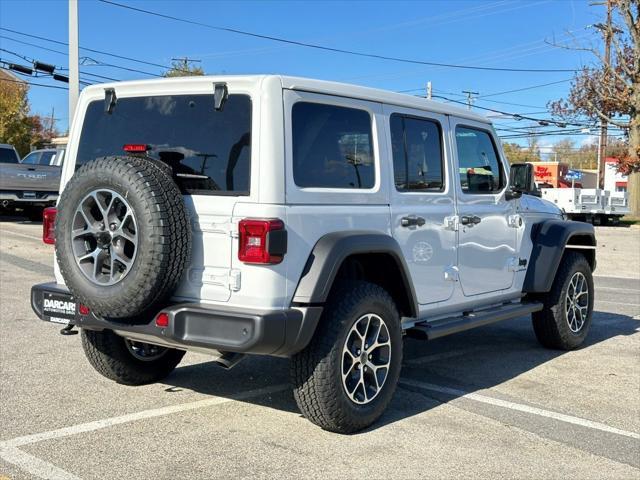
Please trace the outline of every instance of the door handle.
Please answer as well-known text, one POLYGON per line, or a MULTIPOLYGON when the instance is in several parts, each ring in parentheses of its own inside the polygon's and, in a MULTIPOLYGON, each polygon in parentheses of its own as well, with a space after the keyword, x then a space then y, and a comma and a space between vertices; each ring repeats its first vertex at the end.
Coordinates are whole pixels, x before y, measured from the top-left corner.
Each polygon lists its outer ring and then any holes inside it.
POLYGON ((477 216, 474 215, 470 216, 462 216, 459 222, 463 225, 473 225, 478 224, 480 223, 482 219, 477 216))
POLYGON ((420 217, 413 216, 409 216, 407 217, 403 217, 401 220, 401 226, 406 227, 419 226, 423 226, 426 222, 424 218, 420 217))

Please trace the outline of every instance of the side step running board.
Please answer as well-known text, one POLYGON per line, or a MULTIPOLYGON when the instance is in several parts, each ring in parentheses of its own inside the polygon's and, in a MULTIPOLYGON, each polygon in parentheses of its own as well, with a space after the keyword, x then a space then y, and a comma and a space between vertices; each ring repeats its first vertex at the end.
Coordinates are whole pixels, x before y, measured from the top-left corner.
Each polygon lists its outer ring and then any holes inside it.
POLYGON ((417 323, 411 328, 406 331, 407 335, 412 337, 430 340, 497 322, 514 318, 532 313, 543 309, 543 304, 539 302, 528 302, 517 304, 507 304, 489 309, 471 313, 461 316, 442 319, 431 323, 426 321, 417 323))

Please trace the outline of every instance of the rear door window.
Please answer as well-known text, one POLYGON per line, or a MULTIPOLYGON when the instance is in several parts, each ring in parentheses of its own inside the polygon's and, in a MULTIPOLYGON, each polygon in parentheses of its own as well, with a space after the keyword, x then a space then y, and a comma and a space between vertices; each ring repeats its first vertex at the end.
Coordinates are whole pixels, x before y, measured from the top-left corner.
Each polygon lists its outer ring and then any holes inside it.
POLYGON ((371 189, 375 183, 375 173, 372 136, 371 115, 364 110, 332 105, 306 102, 299 102, 293 105, 292 115, 293 173, 295 184, 300 187, 355 189, 371 189))
POLYGON ((444 187, 443 161, 441 131, 439 124, 435 121, 396 114, 392 114, 390 120, 395 185, 398 191, 442 191, 444 187))
POLYGON ((56 152, 54 151, 45 151, 44 153, 43 151, 38 162, 39 165, 50 165, 56 154, 56 152))
POLYGON ((503 167, 495 145, 490 135, 487 131, 469 127, 456 126, 456 141, 458 157, 459 178, 462 191, 466 193, 491 193, 501 191, 505 185, 505 177, 503 167))
POLYGON ((175 179, 184 194, 248 195, 250 183, 251 139, 251 99, 248 95, 230 94, 222 110, 215 111, 213 95, 201 95, 177 95, 119 98, 111 114, 105 112, 103 100, 89 103, 83 125, 76 160, 76 168, 89 161, 107 156, 123 155, 124 144, 143 144, 148 146, 148 154, 163 161, 172 166, 175 179))

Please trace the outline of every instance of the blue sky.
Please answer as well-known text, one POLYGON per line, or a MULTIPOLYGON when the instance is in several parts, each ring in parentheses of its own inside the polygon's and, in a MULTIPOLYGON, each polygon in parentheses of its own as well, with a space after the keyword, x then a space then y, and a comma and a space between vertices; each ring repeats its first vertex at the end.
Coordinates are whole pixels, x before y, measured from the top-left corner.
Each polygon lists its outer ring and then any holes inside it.
MULTIPOLYGON (((602 20, 603 7, 593 7, 581 0, 474 1, 350 2, 327 1, 323 2, 223 2, 184 0, 142 1, 118 0, 129 5, 200 22, 333 47, 383 55, 430 61, 505 68, 574 69, 593 61, 588 53, 556 48, 546 42, 600 44, 598 33, 586 26, 602 20)), ((547 102, 567 94, 569 82, 482 99, 483 95, 569 79, 572 73, 527 73, 463 70, 394 62, 315 50, 180 23, 89 0, 81 0, 79 7, 81 46, 166 65, 175 57, 199 58, 206 73, 279 73, 342 81, 393 90, 421 89, 429 79, 433 83, 434 93, 463 101, 462 90, 480 92, 476 105, 541 118, 550 118, 544 113, 547 102)), ((67 41, 67 0, 0 0, 0 27, 61 41, 67 41)), ((67 56, 15 41, 26 42, 64 52, 65 46, 2 30, 0 34, 0 48, 62 67, 67 67, 67 56)), ((163 69, 81 50, 80 57, 89 57, 81 71, 123 80, 152 77, 138 73, 90 63, 103 62, 157 74, 163 69)), ((33 111, 48 116, 54 107, 59 129, 66 129, 68 121, 66 91, 35 86, 29 91, 33 111)), ((10 53, 0 50, 0 58, 5 61, 22 61, 10 53)), ((65 86, 46 78, 30 80, 50 85, 65 86)), ((499 121, 505 125, 517 125, 513 119, 499 121)), ((544 143, 554 142, 557 137, 542 137, 544 143)), ((99 78, 86 76, 86 81, 97 82, 99 78)), ((586 141, 584 136, 576 138, 576 142, 586 141)))

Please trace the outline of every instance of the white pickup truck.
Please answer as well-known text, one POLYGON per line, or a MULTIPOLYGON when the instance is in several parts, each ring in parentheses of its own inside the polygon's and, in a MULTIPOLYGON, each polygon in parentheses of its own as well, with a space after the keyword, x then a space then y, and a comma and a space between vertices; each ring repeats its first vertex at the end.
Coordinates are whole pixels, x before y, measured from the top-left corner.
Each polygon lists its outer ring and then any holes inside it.
POLYGON ((42 220, 42 212, 45 207, 55 205, 58 195, 63 151, 52 149, 37 150, 29 153, 21 162, 14 146, 6 144, 0 144, 0 206, 2 210, 10 211, 17 207, 23 210, 26 215, 32 220, 42 220))
POLYGON ((571 188, 540 188, 542 198, 555 204, 562 210, 569 219, 586 221, 595 225, 618 224, 621 218, 630 213, 627 192, 612 192, 607 190, 597 189, 571 188))

